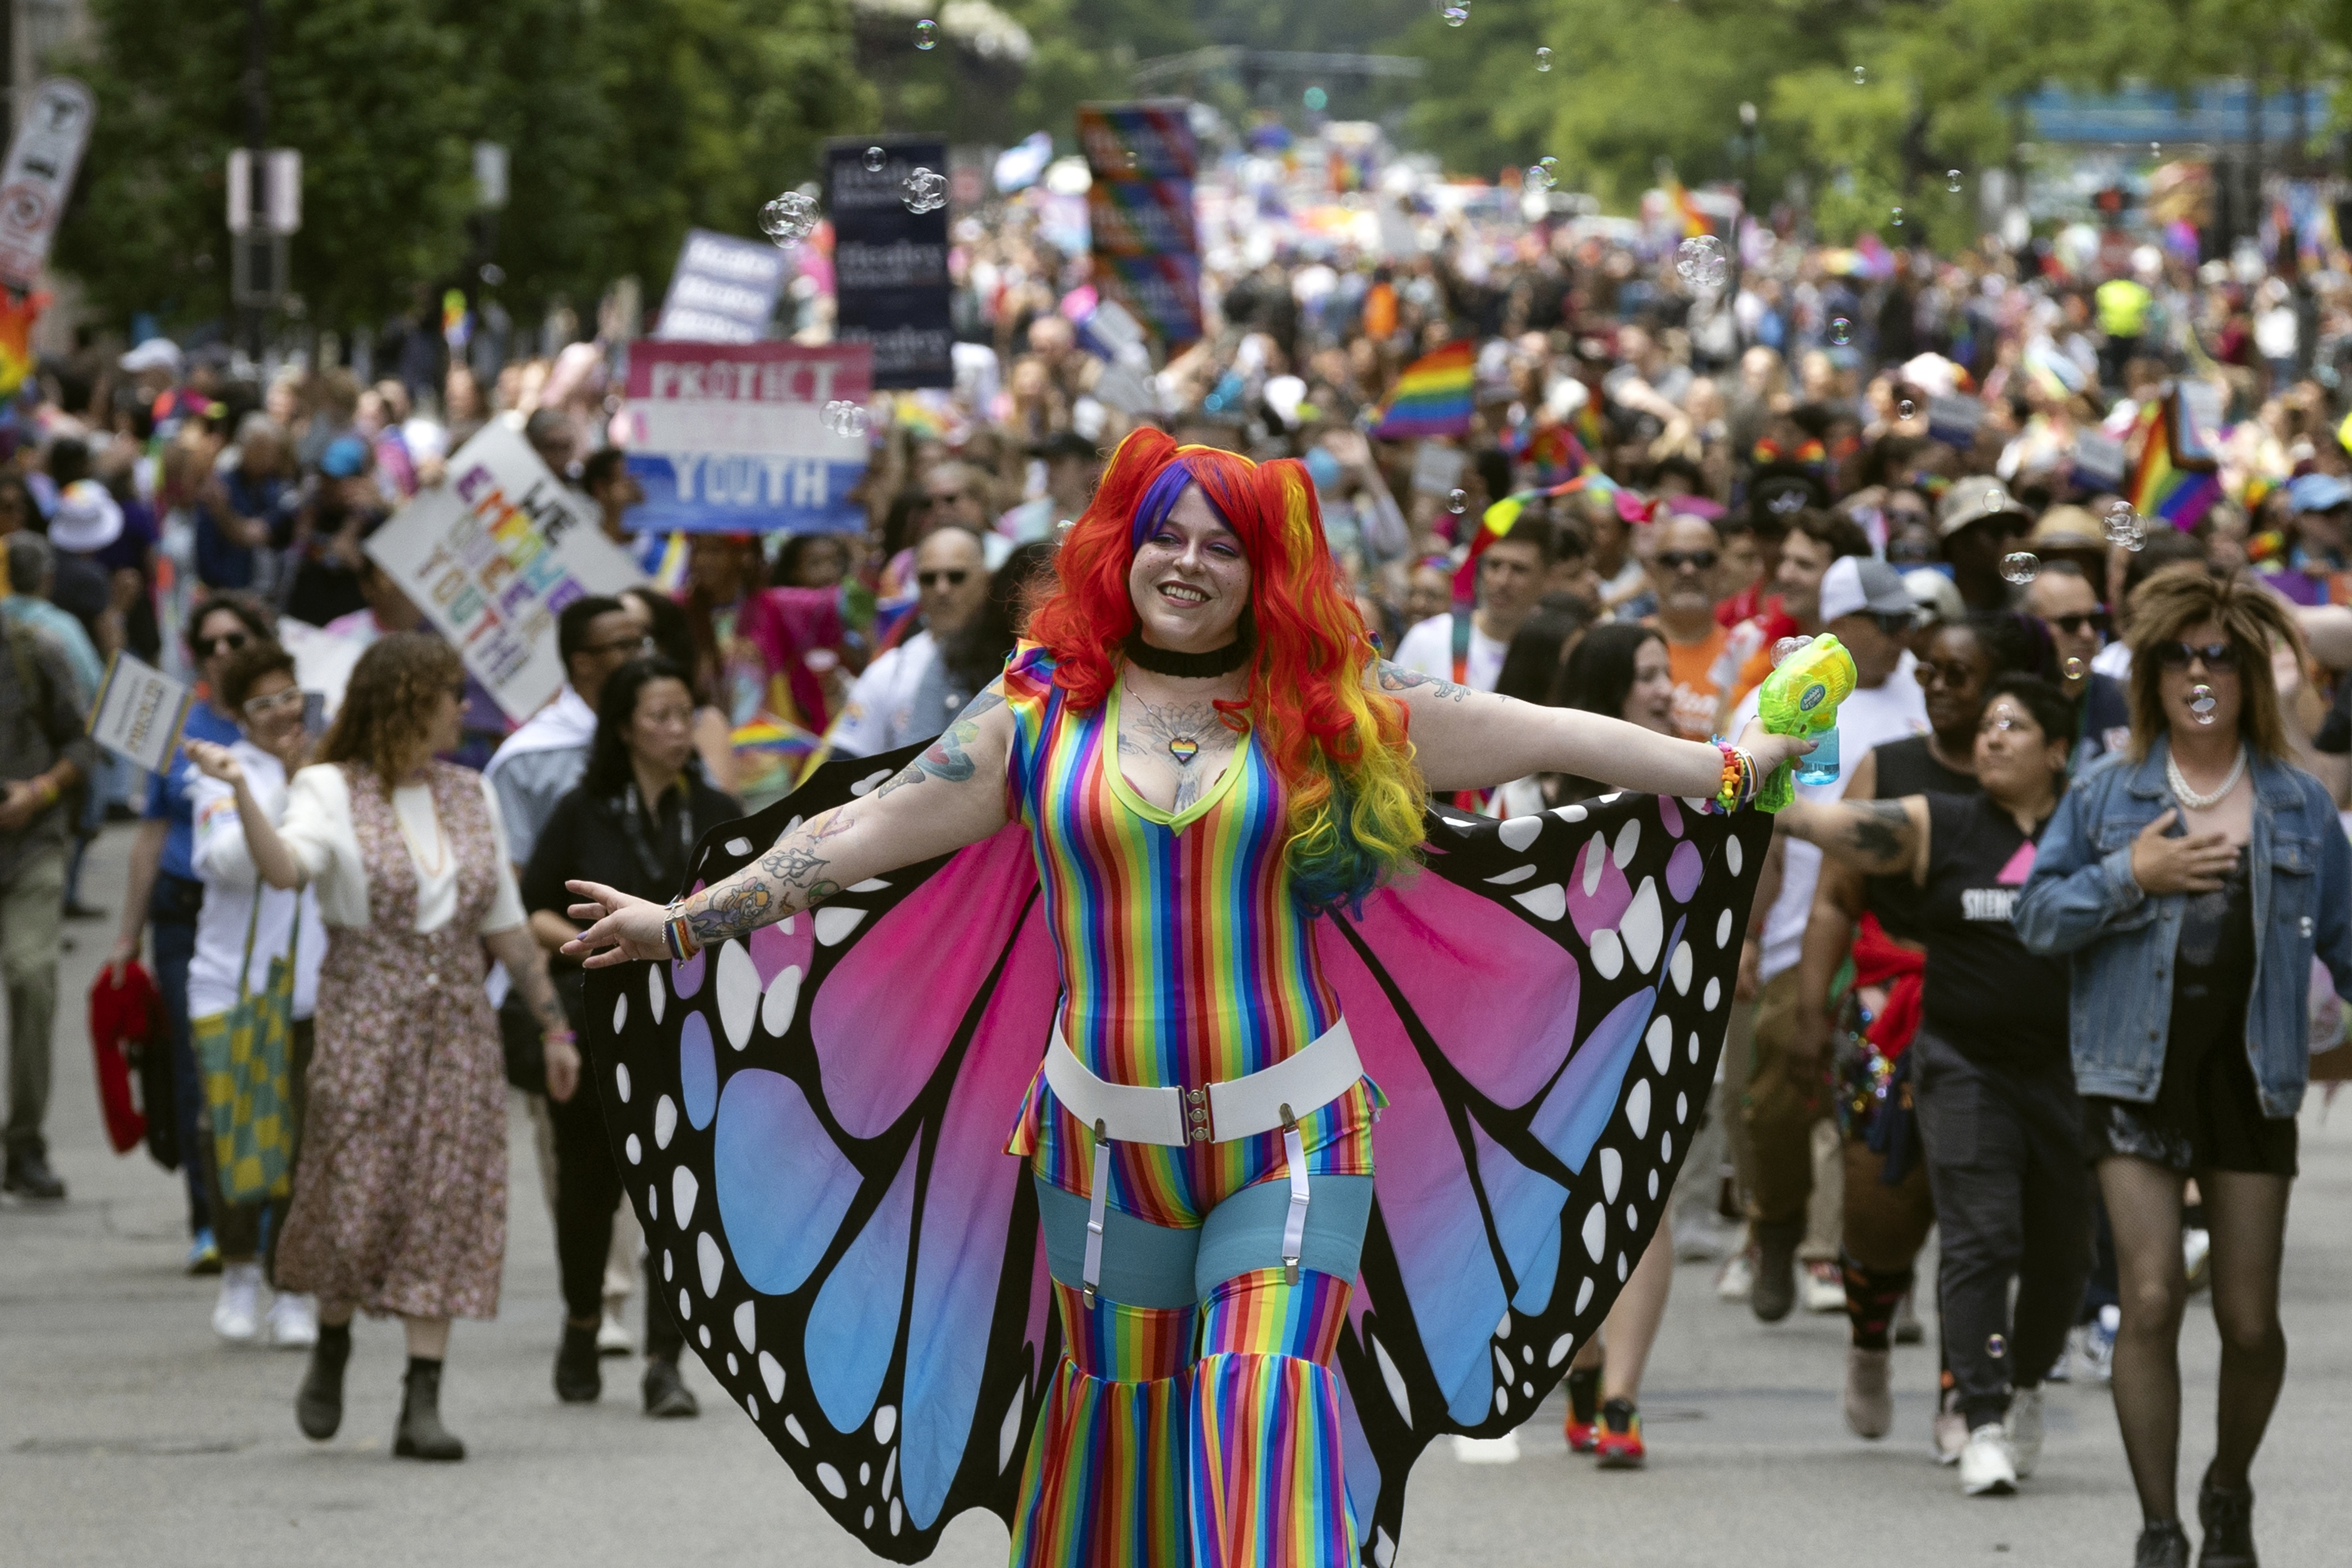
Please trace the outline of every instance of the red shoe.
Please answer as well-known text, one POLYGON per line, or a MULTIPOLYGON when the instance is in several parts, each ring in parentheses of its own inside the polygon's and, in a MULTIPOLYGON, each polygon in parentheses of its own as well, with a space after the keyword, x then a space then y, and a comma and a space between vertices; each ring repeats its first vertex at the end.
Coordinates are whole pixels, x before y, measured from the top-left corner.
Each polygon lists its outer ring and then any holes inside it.
POLYGON ((1590 1369, 1571 1369, 1567 1378, 1570 1409, 1564 1424, 1564 1431, 1570 1452, 1580 1454, 1592 1452, 1598 1447, 1600 1429, 1597 1409, 1601 1369, 1594 1367, 1590 1369))
POLYGON ((1609 1400, 1602 1407, 1596 1444, 1597 1463, 1601 1468, 1633 1469, 1644 1467, 1646 1456, 1638 1412, 1632 1402, 1621 1398, 1609 1400))

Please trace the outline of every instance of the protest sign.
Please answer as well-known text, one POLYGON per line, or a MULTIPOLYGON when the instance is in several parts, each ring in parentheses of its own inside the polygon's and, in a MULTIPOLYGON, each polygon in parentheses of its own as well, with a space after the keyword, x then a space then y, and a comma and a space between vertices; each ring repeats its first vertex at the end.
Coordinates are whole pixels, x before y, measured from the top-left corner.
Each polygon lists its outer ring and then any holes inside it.
POLYGON ((448 460, 446 483, 421 493, 365 542, 364 550, 459 651, 468 669, 511 719, 526 719, 557 694, 565 678, 556 639, 556 616, 565 605, 589 595, 608 595, 644 580, 628 554, 603 536, 594 508, 554 477, 518 432, 495 423, 473 437, 448 460))
POLYGON ((2072 477, 2078 489, 2092 493, 2121 489, 2127 465, 2126 448, 2121 440, 2097 430, 2083 429, 2076 432, 2072 460, 2072 477))
POLYGON ((100 746, 149 771, 159 773, 167 771, 193 697, 192 687, 155 669, 129 654, 118 651, 110 661, 91 711, 87 731, 100 746))
POLYGON ((1467 463, 1467 455, 1459 448, 1439 439, 1424 439, 1419 445, 1415 455, 1412 486, 1416 494, 1445 496, 1455 487, 1467 463))
POLYGON ((826 148, 827 209, 835 225, 835 342, 872 345, 872 386, 886 389, 953 386, 950 270, 948 206, 917 214, 907 207, 905 184, 919 167, 946 176, 948 150, 940 142, 887 138, 855 138, 828 142, 826 148), (880 169, 867 168, 869 153, 878 147, 884 154, 880 169))
POLYGON ((1930 396, 1927 406, 1930 437, 1937 441, 1966 450, 1971 449, 1986 416, 1986 407, 1979 398, 1962 394, 1930 396))
POLYGON ((38 82, 20 119, 0 174, 0 282, 23 292, 35 289, 66 206, 94 119, 95 101, 88 87, 69 78, 50 78, 38 82))
POLYGON ((786 256, 773 245, 700 229, 689 229, 682 245, 653 337, 663 340, 740 343, 755 342, 764 336, 787 270, 786 256))
POLYGON ((1192 197, 1198 154, 1186 100, 1157 100, 1079 105, 1076 122, 1093 181, 1087 195, 1096 279, 1105 292, 1120 300, 1168 348, 1190 343, 1202 335, 1198 243, 1192 197))
POLYGON ((627 513, 626 525, 638 531, 863 531, 866 513, 848 494, 865 470, 868 451, 865 438, 828 431, 821 421, 824 405, 842 399, 863 406, 872 391, 872 349, 866 344, 807 347, 781 342, 728 345, 648 342, 635 346, 630 356, 628 468, 646 498, 627 513))

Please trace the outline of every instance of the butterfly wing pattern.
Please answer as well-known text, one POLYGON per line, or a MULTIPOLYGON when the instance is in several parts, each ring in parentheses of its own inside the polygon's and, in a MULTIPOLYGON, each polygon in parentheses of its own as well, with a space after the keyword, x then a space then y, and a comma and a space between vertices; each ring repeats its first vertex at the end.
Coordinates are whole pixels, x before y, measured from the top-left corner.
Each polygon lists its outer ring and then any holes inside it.
MULTIPOLYGON (((615 1156, 687 1341, 833 1517, 879 1556, 919 1562, 955 1514, 977 1506, 1011 1521, 1026 1449, 1059 1348, 1030 1184, 1003 1147, 1048 1037, 1060 984, 1027 837, 1013 826, 961 852, 855 885, 824 906, 677 963, 625 964, 591 974, 589 1045, 615 1156)), ((1601 1321, 1659 1220, 1713 1071, 1769 818, 1706 816, 1667 798, 1618 795, 1505 822, 1445 810, 1430 815, 1428 871, 1318 927, 1318 949, 1370 1072, 1391 1098, 1378 1131, 1374 1214, 1340 1353, 1346 1477, 1369 1564, 1390 1568, 1412 1458, 1438 1435, 1503 1432, 1527 1418, 1601 1321)), ((712 831, 697 849, 689 887, 731 875, 802 818, 866 793, 918 752, 827 763, 785 802, 712 831)))

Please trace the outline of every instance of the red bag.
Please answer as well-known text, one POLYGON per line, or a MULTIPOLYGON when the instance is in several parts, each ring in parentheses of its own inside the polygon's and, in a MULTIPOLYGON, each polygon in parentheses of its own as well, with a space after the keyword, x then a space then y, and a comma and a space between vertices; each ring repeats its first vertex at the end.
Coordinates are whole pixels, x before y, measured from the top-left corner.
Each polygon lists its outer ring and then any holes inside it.
POLYGON ((142 1142, 147 1122, 131 1092, 131 1068, 125 1047, 131 1045, 160 1048, 164 1039, 161 995, 149 973, 134 960, 115 970, 101 968, 89 994, 89 1014, 98 1089, 109 1138, 118 1154, 128 1152, 142 1142))

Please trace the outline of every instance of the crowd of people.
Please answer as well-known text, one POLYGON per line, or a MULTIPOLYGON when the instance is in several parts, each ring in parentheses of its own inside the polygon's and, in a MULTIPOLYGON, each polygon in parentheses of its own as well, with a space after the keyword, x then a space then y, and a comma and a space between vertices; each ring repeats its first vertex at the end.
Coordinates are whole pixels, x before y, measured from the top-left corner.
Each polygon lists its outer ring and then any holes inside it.
MULTIPOLYGON (((495 367, 404 352, 396 376, 248 365, 163 340, 46 366, 0 486, 9 583, 0 675, 0 969, 9 994, 8 1191, 62 1198, 43 1140, 60 919, 106 917, 78 868, 109 815, 140 821, 103 985, 152 960, 167 1034, 140 1063, 151 1152, 185 1181, 192 1272, 220 1273, 219 1334, 309 1350, 299 1417, 314 1438, 336 1431, 353 1313, 402 1317, 411 1359, 398 1452, 458 1458, 436 1401, 450 1320, 494 1314, 504 1235, 506 1086, 530 1093, 563 1283, 556 1395, 593 1401, 640 1261, 593 1094, 581 1087, 568 878, 665 898, 709 826, 782 796, 814 760, 882 752, 939 732, 1002 668, 1112 445, 1143 423, 1197 445, 1306 459, 1342 577, 1368 626, 1408 671, 1696 740, 1741 733, 1790 639, 1836 636, 1858 673, 1838 718, 1842 772, 1784 814, 1750 921, 1717 1091, 1660 1237, 1569 1375, 1570 1446, 1618 1468, 1643 1462, 1639 1388, 1679 1257, 1721 1256, 1717 1292, 1769 1323, 1800 1308, 1848 1316, 1844 1420, 1865 1439, 1891 1432, 1894 1346, 1923 1336, 1912 1285, 1937 1236, 1937 1457, 1972 1494, 2012 1491, 2033 1472, 2052 1377, 2111 1378, 2152 1564, 2183 1563, 2177 1345, 2189 1291, 2210 1287, 2223 1344, 2219 1442, 2198 1494, 2209 1563, 2252 1562, 2251 1465, 2283 1376, 2278 1287, 2298 1108, 2316 1055, 2347 1060, 2332 993, 2352 985, 2345 806, 2352 744, 2352 475, 2336 353, 2348 342, 2341 272, 2287 258, 2275 275, 2118 243, 2094 252, 1835 253, 1759 240, 1729 293, 1684 281, 1672 254, 1560 229, 1455 229, 1403 260, 1317 248, 1212 268, 1208 334, 1165 362, 1139 403, 1095 334, 1084 258, 1061 255, 1013 210, 956 228, 956 387, 876 399, 864 535, 634 537, 614 340, 495 367), (564 609, 562 695, 515 726, 362 546, 489 420, 512 424, 655 572, 648 585, 564 609), (200 1035, 282 973, 289 986, 295 1179, 257 1202, 225 1187, 200 1035), (200 685, 171 771, 142 779, 81 734, 104 658, 125 649, 200 685), (1474 349, 1468 405, 1447 435, 1391 439, 1388 400, 1409 364, 1456 340, 1474 349), (2168 515, 2128 478, 2156 432, 2215 475, 2196 508, 2168 515), (356 657, 331 713, 303 689, 302 665, 323 645, 356 657), (2183 428, 2200 408, 2219 411, 2201 460, 2183 428)), ((647 1289, 643 1394, 649 1415, 693 1415, 676 1323, 647 1289)), ((1454 805, 1516 816, 1581 798, 1591 781, 1538 773, 1454 805)))

